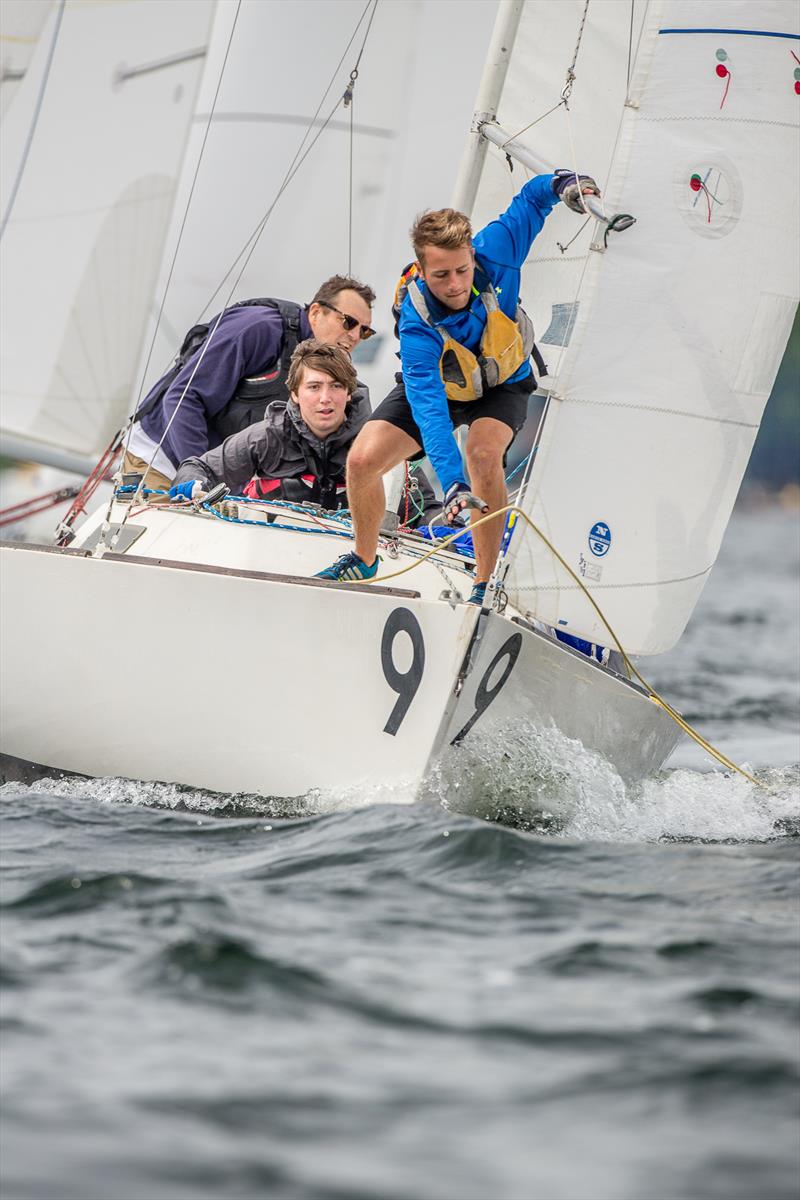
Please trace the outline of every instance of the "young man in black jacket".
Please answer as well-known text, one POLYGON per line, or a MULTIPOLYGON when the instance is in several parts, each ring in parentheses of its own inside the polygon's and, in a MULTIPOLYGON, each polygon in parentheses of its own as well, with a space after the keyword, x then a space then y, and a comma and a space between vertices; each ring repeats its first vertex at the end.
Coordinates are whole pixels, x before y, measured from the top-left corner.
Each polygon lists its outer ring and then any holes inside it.
POLYGON ((288 400, 274 400, 268 408, 264 419, 227 438, 219 447, 180 463, 171 496, 188 498, 223 481, 234 493, 272 500, 309 501, 331 510, 345 505, 345 459, 350 446, 369 415, 369 402, 363 393, 356 395, 356 372, 346 351, 312 338, 298 344, 292 356, 287 376, 288 400))

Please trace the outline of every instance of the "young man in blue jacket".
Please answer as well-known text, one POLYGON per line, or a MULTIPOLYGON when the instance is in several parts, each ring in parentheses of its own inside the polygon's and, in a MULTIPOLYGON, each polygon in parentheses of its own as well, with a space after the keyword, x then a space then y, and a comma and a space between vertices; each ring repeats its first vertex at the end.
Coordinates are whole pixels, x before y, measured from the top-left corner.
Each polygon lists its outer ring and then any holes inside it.
MULTIPOLYGON (((519 304, 521 268, 549 212, 560 199, 576 212, 585 212, 581 194, 600 194, 591 177, 561 171, 529 180, 514 198, 508 209, 473 238, 468 217, 450 208, 419 216, 411 232, 417 277, 409 279, 398 317, 402 377, 360 432, 347 459, 347 490, 355 528, 355 550, 321 573, 321 577, 340 580, 369 580, 378 572, 377 542, 385 505, 382 475, 403 460, 428 455, 443 487, 446 519, 451 523, 467 508, 481 516, 506 506, 504 456, 526 419, 528 398, 535 386, 529 359, 533 346, 532 325, 519 304), (469 483, 465 480, 462 459, 453 429, 468 425, 465 453, 469 483)), ((471 602, 481 604, 502 543, 503 520, 499 517, 474 529, 476 570, 471 602)))
MULTIPOLYGON (((140 406, 126 447, 123 470, 141 474, 152 461, 145 486, 168 490, 180 462, 218 446, 228 437, 263 419, 268 405, 275 400, 289 401, 286 380, 292 353, 300 342, 312 337, 351 353, 358 341, 371 337, 371 306, 376 296, 371 288, 350 277, 337 275, 322 283, 307 308, 292 302, 268 298, 237 303, 224 311, 218 324, 216 316, 188 333, 174 367, 152 389, 140 406)), ((369 406, 368 391, 360 385, 369 406)))

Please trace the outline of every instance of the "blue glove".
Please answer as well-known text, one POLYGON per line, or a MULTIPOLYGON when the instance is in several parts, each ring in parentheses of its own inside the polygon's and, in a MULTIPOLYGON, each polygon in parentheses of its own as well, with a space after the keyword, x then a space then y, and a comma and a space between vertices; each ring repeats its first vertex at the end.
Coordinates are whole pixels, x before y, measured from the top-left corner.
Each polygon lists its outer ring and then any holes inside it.
POLYGON ((472 493, 466 483, 460 481, 453 484, 445 493, 443 505, 445 518, 450 525, 456 523, 458 517, 468 509, 475 509, 483 513, 489 513, 488 505, 481 499, 472 493))
POLYGON ((172 499, 183 499, 190 501, 196 498, 199 493, 204 488, 200 480, 190 480, 183 483, 175 485, 169 489, 168 495, 172 499))
POLYGON ((554 174, 551 185, 554 193, 561 200, 573 211, 580 214, 584 214, 586 209, 581 199, 582 194, 589 193, 600 196, 600 191, 597 184, 592 177, 585 175, 576 175, 572 172, 565 169, 559 169, 554 174))

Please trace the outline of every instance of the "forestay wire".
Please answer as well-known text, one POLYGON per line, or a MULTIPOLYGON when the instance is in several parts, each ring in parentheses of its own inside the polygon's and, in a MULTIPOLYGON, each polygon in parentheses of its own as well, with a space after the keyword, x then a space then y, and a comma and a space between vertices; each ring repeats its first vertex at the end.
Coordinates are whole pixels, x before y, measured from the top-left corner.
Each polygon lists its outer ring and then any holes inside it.
POLYGON ((343 95, 343 105, 349 109, 349 181, 348 194, 349 200, 348 223, 348 275, 352 275, 353 216, 353 170, 354 148, 354 89, 359 73, 358 69, 377 8, 378 0, 374 0, 373 8, 362 45, 354 67, 350 74, 349 82, 343 95))
MULTIPOLYGON (((367 0, 365 6, 314 115, 307 126, 300 144, 274 198, 203 310, 207 309, 241 260, 241 264, 230 287, 224 304, 201 349, 196 363, 138 485, 137 494, 141 494, 148 473, 171 427, 220 322, 274 210, 283 194, 331 121, 343 98, 338 98, 309 145, 302 151, 335 80, 337 74, 371 6, 373 10, 356 62, 357 67, 365 48, 378 0, 367 0)), ((96 551, 101 555, 106 548, 112 549, 127 518, 130 506, 123 515, 118 529, 107 547, 104 543, 104 537, 110 528, 110 516, 113 499, 112 494, 96 551)), ((226 53, 217 89, 218 94, 227 59, 226 53)))
POLYGON ((585 2, 571 64, 567 69, 565 81, 558 102, 527 125, 513 134, 500 146, 501 150, 548 116, 563 106, 568 112, 573 83, 576 78, 575 69, 583 35, 590 0, 585 0, 585 2))

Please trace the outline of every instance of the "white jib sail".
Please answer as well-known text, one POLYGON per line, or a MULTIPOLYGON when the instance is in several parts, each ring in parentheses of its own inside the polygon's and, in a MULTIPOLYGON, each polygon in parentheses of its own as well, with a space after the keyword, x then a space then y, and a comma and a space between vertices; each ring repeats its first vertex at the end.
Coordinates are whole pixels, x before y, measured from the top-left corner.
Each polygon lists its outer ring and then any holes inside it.
POLYGON ((88 469, 126 417, 205 52, 213 6, 211 0, 188 3, 178 0, 114 3, 53 5, 3 124, 0 211, 3 220, 0 364, 2 446, 4 453, 88 469))
MULTIPOLYGON (((551 404, 522 505, 594 596, 629 653, 656 654, 673 646, 685 627, 716 557, 792 324, 798 297, 797 126, 800 7, 792 0, 668 0, 662 4, 591 0, 581 43, 568 125, 563 107, 520 136, 545 161, 591 173, 603 189, 607 213, 631 212, 638 223, 603 244, 603 229, 593 219, 564 253, 581 220, 561 207, 548 219, 523 273, 523 302, 534 317, 538 340, 550 370, 551 404)), ((525 7, 497 117, 500 126, 515 134, 558 100, 584 9, 583 0, 563 0, 557 5, 529 0, 525 7)), ((533 531, 517 523, 504 586, 519 609, 573 634, 608 645, 609 633, 577 586, 533 531)), ((490 146, 473 216, 476 229, 503 208, 522 181, 519 167, 511 177, 502 154, 490 146)))

